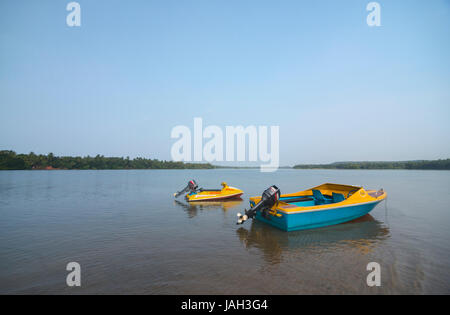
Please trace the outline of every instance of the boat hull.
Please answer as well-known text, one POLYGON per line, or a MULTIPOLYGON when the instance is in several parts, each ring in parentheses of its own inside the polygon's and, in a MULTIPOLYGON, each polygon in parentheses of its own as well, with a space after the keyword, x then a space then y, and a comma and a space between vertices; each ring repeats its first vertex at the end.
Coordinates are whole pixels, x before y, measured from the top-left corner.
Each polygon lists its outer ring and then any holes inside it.
POLYGON ((236 194, 222 195, 218 194, 217 196, 212 196, 204 195, 206 196, 198 195, 197 199, 196 196, 189 197, 186 199, 190 202, 196 202, 215 201, 222 201, 226 200, 239 199, 243 193, 234 193, 236 194))
POLYGON ((302 211, 295 213, 280 213, 281 216, 264 215, 260 212, 256 212, 256 219, 271 225, 285 231, 293 231, 318 228, 343 223, 356 219, 365 215, 371 211, 380 201, 374 201, 368 203, 331 207, 326 209, 306 211, 302 211))

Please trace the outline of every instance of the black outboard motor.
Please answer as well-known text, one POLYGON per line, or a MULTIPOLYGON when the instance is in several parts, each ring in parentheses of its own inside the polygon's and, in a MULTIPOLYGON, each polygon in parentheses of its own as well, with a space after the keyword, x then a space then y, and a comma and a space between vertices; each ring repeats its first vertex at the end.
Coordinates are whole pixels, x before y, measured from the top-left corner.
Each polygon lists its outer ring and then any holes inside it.
POLYGON ((176 198, 185 193, 189 191, 190 192, 195 192, 197 190, 198 186, 195 180, 190 180, 187 185, 184 189, 174 194, 175 199, 176 198))
POLYGON ((237 214, 238 218, 237 224, 243 224, 247 220, 255 216, 257 211, 263 211, 270 208, 277 203, 280 197, 280 190, 277 186, 273 185, 267 189, 263 192, 262 197, 259 203, 258 203, 252 208, 248 210, 245 210, 245 214, 243 215, 240 213, 237 214))

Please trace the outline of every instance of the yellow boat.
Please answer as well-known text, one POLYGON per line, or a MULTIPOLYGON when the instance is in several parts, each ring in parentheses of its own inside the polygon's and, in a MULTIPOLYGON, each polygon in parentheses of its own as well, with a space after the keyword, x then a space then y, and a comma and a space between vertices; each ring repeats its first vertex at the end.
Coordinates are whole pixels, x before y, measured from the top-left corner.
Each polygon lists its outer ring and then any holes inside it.
POLYGON ((243 191, 239 189, 234 187, 228 186, 226 182, 221 182, 222 188, 220 189, 210 189, 198 188, 197 183, 193 180, 191 180, 186 187, 182 190, 174 194, 175 197, 177 197, 184 193, 188 193, 184 196, 189 202, 210 201, 220 201, 239 198, 243 193, 243 191))

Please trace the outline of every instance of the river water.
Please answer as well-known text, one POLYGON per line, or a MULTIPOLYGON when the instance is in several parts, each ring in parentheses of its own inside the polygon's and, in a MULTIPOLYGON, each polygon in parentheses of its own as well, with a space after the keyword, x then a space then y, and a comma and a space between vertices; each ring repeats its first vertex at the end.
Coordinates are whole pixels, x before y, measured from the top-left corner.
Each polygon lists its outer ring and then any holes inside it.
POLYGON ((397 294, 450 293, 450 171, 372 170, 299 170, 283 169, 273 173, 262 173, 257 170, 220 170, 118 170, 86 171, 0 171, 0 293, 13 294, 33 293, 42 294, 140 294, 397 294), (327 182, 361 185, 368 189, 384 188, 388 195, 387 201, 380 204, 367 216, 351 222, 315 230, 284 232, 260 222, 250 220, 240 227, 236 225, 236 213, 248 206, 248 197, 261 194, 264 189, 275 183, 283 193, 299 191, 327 182), (182 199, 175 201, 172 194, 183 187, 192 178, 205 188, 219 187, 222 180, 245 191, 242 201, 189 205, 182 199), (77 261, 81 267, 81 287, 68 287, 66 283, 66 264, 77 261), (369 273, 366 268, 370 261, 381 265, 381 287, 369 287, 365 281, 369 273))

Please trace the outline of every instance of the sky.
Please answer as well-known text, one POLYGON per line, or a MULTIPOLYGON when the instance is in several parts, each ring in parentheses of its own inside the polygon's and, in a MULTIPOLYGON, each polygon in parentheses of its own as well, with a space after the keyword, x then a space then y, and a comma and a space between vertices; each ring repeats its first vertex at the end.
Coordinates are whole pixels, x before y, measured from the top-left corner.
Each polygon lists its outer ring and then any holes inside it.
POLYGON ((450 1, 378 1, 381 7, 381 27, 369 27, 366 22, 368 1, 232 0, 155 0, 149 1, 79 0, 81 11, 81 27, 69 27, 66 23, 68 1, 25 1, 3 0, 0 4, 0 149, 10 149, 20 153, 34 152, 43 154, 124 156, 171 159, 170 150, 175 141, 170 136, 173 127, 184 124, 193 130, 193 117, 202 117, 204 126, 280 126, 280 164, 323 163, 338 161, 362 161, 436 159, 450 157, 450 1))

